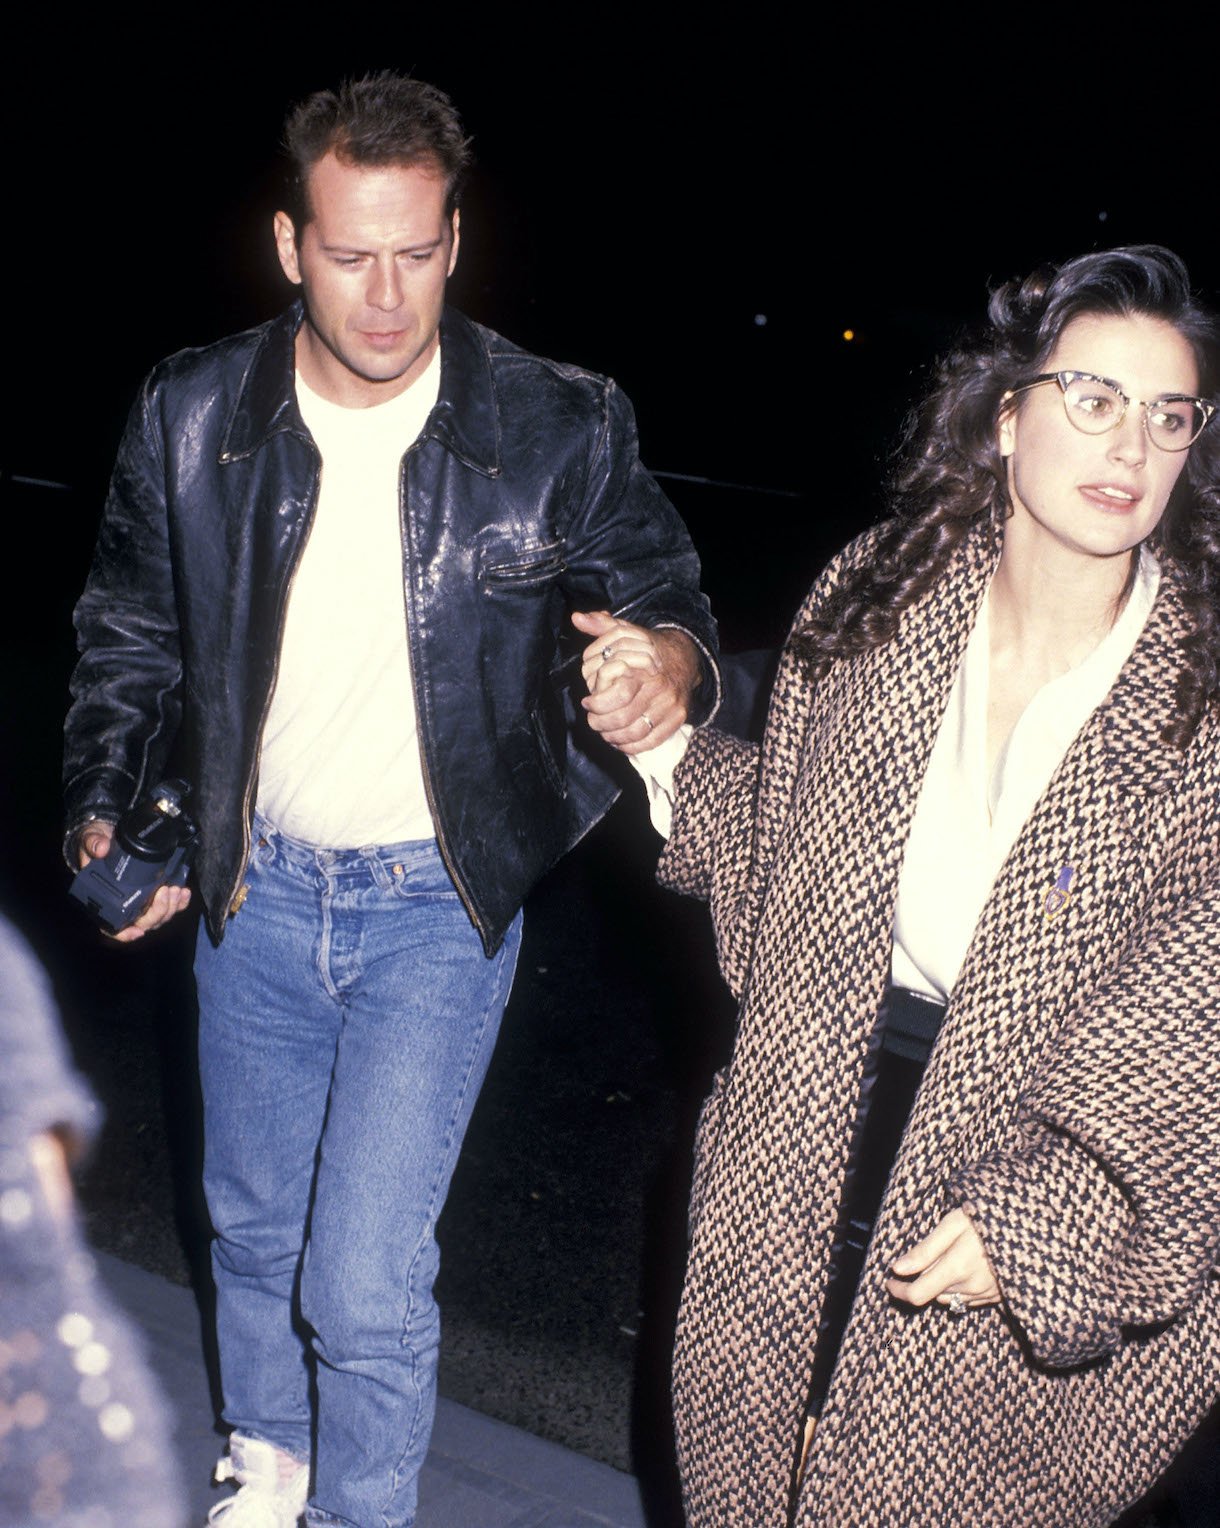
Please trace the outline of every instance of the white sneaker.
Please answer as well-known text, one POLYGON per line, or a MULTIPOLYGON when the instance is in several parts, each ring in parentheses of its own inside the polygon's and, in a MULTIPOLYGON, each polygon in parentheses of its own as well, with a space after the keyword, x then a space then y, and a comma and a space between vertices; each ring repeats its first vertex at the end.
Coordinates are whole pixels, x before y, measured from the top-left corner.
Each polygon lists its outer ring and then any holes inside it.
POLYGON ((237 1480, 239 1488, 234 1495, 216 1504, 208 1513, 207 1524, 231 1528, 296 1528, 305 1508, 309 1482, 309 1467, 268 1442, 233 1433, 230 1437, 228 1455, 219 1460, 214 1473, 215 1481, 237 1480))

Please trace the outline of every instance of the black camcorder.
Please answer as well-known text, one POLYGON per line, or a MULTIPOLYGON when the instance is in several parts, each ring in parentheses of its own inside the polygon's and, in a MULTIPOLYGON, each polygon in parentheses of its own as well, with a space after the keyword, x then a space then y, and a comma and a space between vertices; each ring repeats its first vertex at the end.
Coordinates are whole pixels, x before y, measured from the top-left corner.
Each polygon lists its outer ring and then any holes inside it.
POLYGON ((191 791, 187 782, 173 778, 157 785, 119 818, 109 853, 105 857, 90 860, 71 882, 70 895, 81 902, 103 929, 116 934, 129 926, 138 918, 161 885, 185 885, 198 841, 197 826, 183 806, 191 791))

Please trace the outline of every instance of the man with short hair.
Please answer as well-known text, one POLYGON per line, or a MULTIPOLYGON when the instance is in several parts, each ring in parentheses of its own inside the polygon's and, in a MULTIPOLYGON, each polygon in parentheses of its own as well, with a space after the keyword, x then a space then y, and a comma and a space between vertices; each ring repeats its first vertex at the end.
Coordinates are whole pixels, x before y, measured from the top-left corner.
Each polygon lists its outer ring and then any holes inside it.
MULTIPOLYGON (((120 449, 90 580, 76 612, 81 651, 66 732, 69 848, 81 861, 107 853, 115 819, 173 763, 192 780, 201 838, 195 874, 205 913, 197 950, 207 1198, 213 1221, 219 1351, 230 1452, 218 1471, 240 1485, 208 1518, 229 1528, 307 1524, 410 1525, 434 1407, 438 1340, 435 1225, 509 994, 526 891, 606 811, 616 792, 578 718, 579 648, 568 615, 612 657, 621 619, 646 630, 618 680, 585 703, 592 728, 629 753, 709 715, 718 694, 713 631, 686 531, 638 460, 631 408, 608 380, 527 354, 443 305, 459 245, 459 194, 468 148, 450 101, 431 86, 385 73, 311 97, 287 121, 297 195, 273 222, 280 263, 303 300, 270 324, 162 362, 143 386, 120 449)), ((181 910, 190 893, 165 887, 125 938, 137 938, 181 910)))

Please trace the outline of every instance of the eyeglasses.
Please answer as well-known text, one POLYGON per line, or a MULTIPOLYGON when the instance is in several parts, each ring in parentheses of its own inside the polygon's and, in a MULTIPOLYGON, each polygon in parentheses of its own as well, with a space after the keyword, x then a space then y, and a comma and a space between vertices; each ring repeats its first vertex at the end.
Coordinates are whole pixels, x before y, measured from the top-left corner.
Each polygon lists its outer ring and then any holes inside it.
POLYGON ((1163 451, 1178 452, 1186 450, 1197 438, 1216 413, 1215 405, 1201 398, 1189 395, 1167 395, 1153 401, 1131 400, 1113 380, 1073 369, 1039 375, 1014 387, 1007 396, 1050 382, 1058 383, 1069 423, 1085 434, 1099 435, 1119 427, 1132 401, 1137 402, 1143 411, 1143 423, 1150 440, 1163 451))

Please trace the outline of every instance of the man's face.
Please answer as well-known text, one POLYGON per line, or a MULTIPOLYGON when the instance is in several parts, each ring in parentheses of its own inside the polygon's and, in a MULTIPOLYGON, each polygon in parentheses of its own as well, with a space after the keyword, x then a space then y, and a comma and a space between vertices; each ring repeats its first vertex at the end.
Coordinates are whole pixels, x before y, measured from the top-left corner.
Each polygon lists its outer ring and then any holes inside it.
POLYGON ((306 189, 312 217, 299 234, 287 213, 276 213, 274 224, 278 256, 289 281, 302 286, 307 317, 297 337, 297 363, 307 384, 324 398, 347 407, 368 407, 399 395, 423 372, 436 350, 446 282, 455 266, 458 249, 458 216, 445 217, 446 181, 431 165, 360 166, 344 163, 328 152, 310 171, 306 189))

